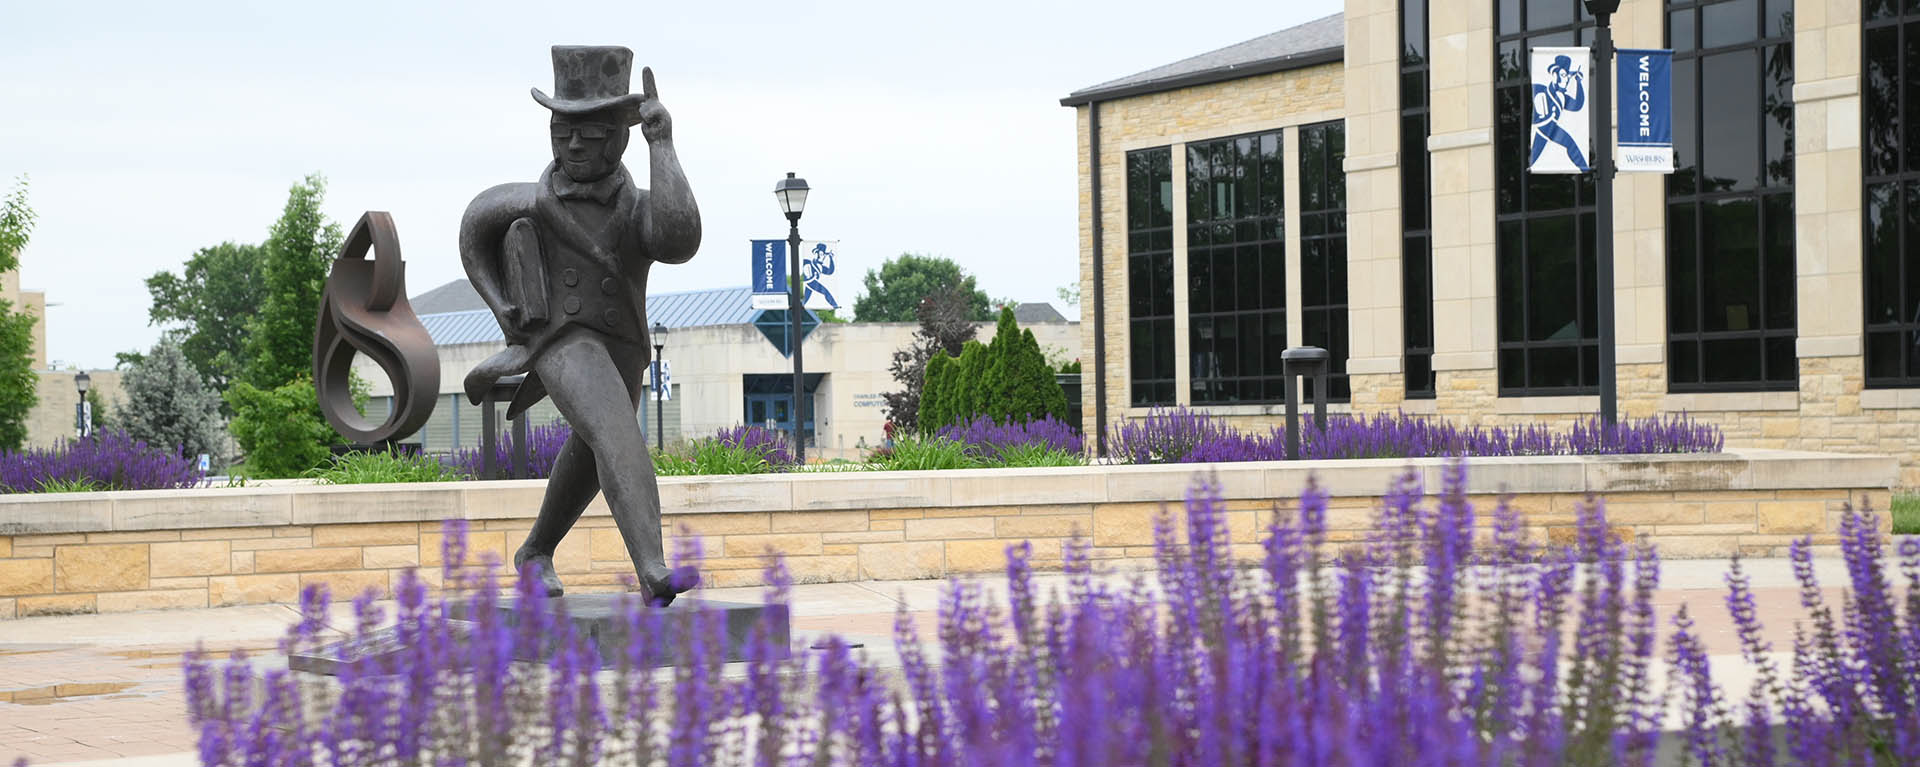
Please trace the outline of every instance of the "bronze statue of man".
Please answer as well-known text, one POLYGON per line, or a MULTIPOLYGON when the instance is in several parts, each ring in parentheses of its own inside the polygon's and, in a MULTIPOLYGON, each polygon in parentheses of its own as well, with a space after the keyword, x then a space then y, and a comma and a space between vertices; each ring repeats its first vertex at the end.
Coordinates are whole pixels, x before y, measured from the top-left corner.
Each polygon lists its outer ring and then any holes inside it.
POLYGON ((514 557, 515 568, 538 579, 550 596, 564 592, 551 560, 556 547, 597 493, 603 490, 648 601, 662 606, 694 585, 691 570, 675 576, 664 560, 658 480, 635 413, 641 404, 650 351, 645 304, 648 269, 653 262, 684 263, 694 255, 701 238, 700 216, 674 150, 670 116, 659 101, 651 69, 642 69, 642 92, 628 93, 633 54, 625 47, 554 46, 551 50, 556 83, 552 97, 534 88, 532 98, 551 111, 550 134, 554 160, 536 182, 498 185, 479 194, 465 212, 460 229, 460 256, 474 288, 495 313, 508 348, 477 366, 465 379, 468 397, 476 403, 499 378, 525 373, 508 411, 510 418, 548 395, 574 430, 556 459, 536 522, 514 557), (650 190, 637 188, 621 160, 635 124, 649 145, 650 190))

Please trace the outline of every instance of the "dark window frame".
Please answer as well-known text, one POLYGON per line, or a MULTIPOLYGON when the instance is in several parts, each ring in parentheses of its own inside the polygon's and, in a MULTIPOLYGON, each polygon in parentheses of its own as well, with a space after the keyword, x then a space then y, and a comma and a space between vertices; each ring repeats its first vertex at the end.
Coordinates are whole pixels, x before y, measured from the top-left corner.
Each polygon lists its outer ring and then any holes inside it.
POLYGON ((1431 68, 1428 5, 1424 0, 1402 0, 1399 17, 1400 63, 1399 91, 1401 136, 1402 284, 1403 375, 1405 399, 1434 399, 1437 390, 1432 365, 1434 351, 1432 278, 1431 161, 1426 144, 1431 128, 1429 79, 1431 68), (1417 125, 1418 131, 1408 131, 1409 125, 1417 125), (1418 40, 1417 49, 1408 43, 1418 40))
MULTIPOLYGON (((1580 0, 1561 0, 1568 12, 1562 22, 1531 26, 1534 1, 1493 0, 1496 23, 1494 46, 1495 221, 1498 395, 1503 396, 1597 395, 1598 389, 1597 279, 1592 231, 1596 216, 1593 174, 1546 176, 1530 174, 1526 168, 1526 141, 1503 135, 1501 104, 1508 99, 1518 108, 1518 123, 1531 131, 1528 48, 1543 45, 1591 45, 1596 25, 1580 0), (1550 265, 1529 254, 1538 244, 1530 228, 1556 223, 1565 218, 1573 230, 1572 296, 1537 297, 1532 294, 1537 270, 1550 265), (1541 306, 1565 305, 1571 298, 1572 306, 1572 338, 1541 337, 1532 323, 1541 306), (1557 357, 1559 365, 1571 364, 1573 384, 1540 384, 1545 365, 1557 357), (1556 195, 1572 202, 1555 207, 1535 208, 1535 200, 1556 195), (1507 69, 1502 57, 1515 57, 1513 69, 1507 69), (1517 297, 1517 312, 1509 303, 1517 297)), ((1544 245, 1553 247, 1559 238, 1547 237, 1544 245)))
POLYGON ((1286 382, 1278 354, 1286 348, 1286 312, 1285 131, 1279 128, 1186 143, 1187 181, 1188 345, 1190 403, 1195 406, 1283 403, 1286 382), (1213 184, 1213 167, 1227 154, 1232 154, 1235 182, 1222 188, 1213 184), (1255 168, 1270 168, 1277 174, 1268 180, 1263 170, 1248 180, 1238 145, 1246 140, 1256 155, 1255 168), (1235 280, 1224 285, 1212 278, 1219 264, 1230 264, 1235 280), (1236 215, 1216 217, 1214 209, 1230 205, 1236 215), (1264 138, 1274 140, 1271 156, 1261 149, 1264 138), (1224 297, 1232 307, 1222 311, 1214 305, 1224 297), (1226 328, 1232 328, 1232 346, 1226 345, 1226 328), (1250 281, 1241 277, 1250 271, 1259 276, 1250 281), (1271 200, 1264 196, 1262 189, 1272 191, 1271 200), (1277 266, 1277 278, 1267 272, 1277 266))
MULTIPOLYGON (((1350 402, 1350 385, 1346 369, 1351 347, 1347 271, 1347 202, 1344 165, 1345 151, 1345 119, 1303 125, 1296 128, 1300 185, 1299 215, 1301 254, 1302 345, 1324 347, 1329 353, 1328 402, 1350 402), (1325 298, 1321 303, 1310 303, 1308 287, 1317 285, 1314 292, 1325 298), (1326 343, 1314 343, 1321 334, 1320 322, 1325 322, 1326 343), (1318 249, 1317 264, 1309 263, 1311 254, 1318 249)), ((1309 399, 1315 394, 1310 380, 1302 389, 1303 399, 1309 399)))
POLYGON ((1176 351, 1174 341, 1173 222, 1171 196, 1162 207, 1153 200, 1165 184, 1165 194, 1172 195, 1171 145, 1127 151, 1124 156, 1127 250, 1129 359, 1129 402, 1132 407, 1170 406, 1176 404, 1177 390, 1175 370, 1176 351), (1141 173, 1136 166, 1144 162, 1145 170, 1141 173))
POLYGON ((1870 389, 1920 388, 1920 219, 1920 144, 1920 83, 1908 74, 1920 68, 1920 9, 1901 11, 1906 4, 1884 0, 1870 0, 1862 4, 1861 74, 1862 183, 1862 342, 1864 385, 1870 389), (1886 33, 1892 37, 1893 85, 1891 116, 1880 116, 1872 77, 1877 38, 1886 33), (1875 193, 1883 187, 1892 194, 1891 208, 1901 215, 1892 222, 1892 264, 1878 264, 1874 231, 1875 193), (1877 288, 1892 291, 1892 315, 1875 317, 1877 288))
POLYGON ((1791 391, 1798 388, 1796 289, 1794 230, 1793 125, 1791 100, 1793 40, 1791 24, 1769 25, 1773 13, 1791 14, 1791 0, 1669 0, 1665 5, 1668 46, 1673 49, 1676 80, 1689 79, 1693 104, 1675 104, 1676 129, 1691 128, 1692 135, 1675 135, 1679 162, 1687 162, 1666 179, 1664 204, 1667 217, 1667 387, 1670 392, 1724 392, 1791 391), (1709 62, 1751 51, 1757 65, 1752 96, 1761 109, 1751 117, 1754 179, 1720 179, 1716 190, 1703 183, 1707 162, 1701 155, 1711 134, 1721 146, 1736 145, 1724 130, 1709 131, 1704 80, 1709 62), (1709 309, 1715 292, 1725 289, 1728 279, 1702 279, 1709 266, 1713 211, 1730 211, 1750 203, 1754 252, 1752 294, 1755 304, 1742 323, 1748 327, 1710 330, 1709 309), (1785 112, 1784 159, 1775 167, 1769 160, 1769 87, 1781 90, 1775 65, 1784 65, 1786 99, 1773 106, 1785 112), (1741 3, 1752 3, 1752 37, 1705 46, 1708 33, 1724 35, 1738 28, 1725 16, 1709 19, 1715 12, 1738 11, 1741 3), (1751 373, 1734 371, 1753 356, 1751 373), (1690 241, 1677 248, 1678 238, 1690 235, 1690 241), (1742 346, 1757 354, 1738 354, 1742 346), (1675 40, 1676 31, 1691 39, 1675 40))

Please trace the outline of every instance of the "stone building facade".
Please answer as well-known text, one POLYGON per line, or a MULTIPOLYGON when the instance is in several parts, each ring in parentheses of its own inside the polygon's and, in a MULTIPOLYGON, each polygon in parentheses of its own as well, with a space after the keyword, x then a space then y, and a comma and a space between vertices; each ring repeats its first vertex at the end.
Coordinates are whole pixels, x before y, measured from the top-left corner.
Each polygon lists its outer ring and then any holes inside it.
MULTIPOLYGON (((1307 344, 1330 347, 1345 383, 1330 387, 1338 409, 1436 414, 1462 423, 1570 422, 1598 412, 1593 178, 1528 176, 1528 48, 1591 44, 1594 26, 1579 0, 1348 0, 1342 13, 1076 92, 1062 99, 1078 116, 1083 349, 1089 360, 1084 424, 1090 434, 1160 406, 1191 406, 1255 428, 1282 420, 1277 350, 1307 344), (1276 165, 1263 152, 1273 136, 1276 165)), ((1617 47, 1674 49, 1676 174, 1622 173, 1612 183, 1616 377, 1622 418, 1684 412, 1721 426, 1732 445, 1887 453, 1902 460, 1902 485, 1920 486, 1920 146, 1920 90, 1902 77, 1919 66, 1920 13, 1877 0, 1624 0, 1611 22, 1617 47)))

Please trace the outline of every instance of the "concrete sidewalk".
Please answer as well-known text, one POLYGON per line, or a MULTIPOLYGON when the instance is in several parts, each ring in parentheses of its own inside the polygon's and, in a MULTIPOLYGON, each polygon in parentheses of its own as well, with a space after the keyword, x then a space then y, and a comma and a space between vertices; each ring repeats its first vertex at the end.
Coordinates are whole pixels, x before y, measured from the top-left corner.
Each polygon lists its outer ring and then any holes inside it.
MULTIPOLYGON (((84 764, 119 767, 186 767, 195 763, 195 737, 185 719, 180 656, 199 644, 215 656, 242 648, 263 663, 281 663, 276 642, 299 615, 291 605, 222 608, 0 620, 0 765, 23 756, 35 765, 84 764)), ((827 633, 843 635, 883 666, 897 664, 892 625, 902 607, 914 618, 923 641, 931 641, 944 581, 888 581, 794 586, 791 594, 795 651, 803 652, 827 633)), ((1737 637, 1724 606, 1726 559, 1662 562, 1663 587, 1655 598, 1665 634, 1672 612, 1686 604, 1715 661, 1716 675, 1730 694, 1743 694, 1752 675, 1738 657, 1737 637)), ((1797 587, 1786 559, 1746 560, 1769 639, 1777 650, 1791 649, 1794 621, 1802 617, 1797 587)), ((1846 571, 1839 560, 1818 560, 1816 566, 1830 600, 1838 600, 1846 571)), ((761 601, 762 588, 702 590, 698 596, 714 600, 761 601)), ((1065 586, 1059 574, 1036 575, 1036 593, 1043 596, 1065 586)), ((996 577, 979 580, 1004 605, 1004 581, 996 577)), ((334 626, 351 626, 346 604, 336 605, 334 626)), ((1118 583, 1129 576, 1105 576, 1118 583)))

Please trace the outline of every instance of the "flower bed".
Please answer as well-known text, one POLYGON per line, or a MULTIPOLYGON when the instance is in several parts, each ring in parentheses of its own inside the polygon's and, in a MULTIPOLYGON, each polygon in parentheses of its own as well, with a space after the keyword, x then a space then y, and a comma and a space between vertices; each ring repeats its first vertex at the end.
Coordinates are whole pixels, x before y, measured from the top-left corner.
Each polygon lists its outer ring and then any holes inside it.
POLYGON ((69 492, 187 488, 201 483, 205 476, 192 461, 180 455, 131 438, 124 432, 111 432, 84 439, 70 440, 55 448, 39 448, 0 454, 0 493, 69 492))
MULTIPOLYGON (((526 584, 517 626, 499 617, 489 571, 468 596, 435 599, 411 570, 398 581, 398 656, 357 662, 340 675, 337 695, 322 695, 283 670, 255 671, 240 654, 223 665, 195 655, 185 661, 189 710, 205 765, 337 764, 651 764, 1070 765, 1151 764, 1652 765, 1675 699, 1686 759, 1703 764, 1908 765, 1920 762, 1920 687, 1910 683, 1920 660, 1920 604, 1896 602, 1875 520, 1849 511, 1840 532, 1852 585, 1838 611, 1823 601, 1805 538, 1790 547, 1811 619, 1788 670, 1775 665, 1760 642, 1751 589, 1735 567, 1726 602, 1762 683, 1735 709, 1708 677, 1706 656, 1683 608, 1668 631, 1653 618, 1660 559, 1652 545, 1618 540, 1601 501, 1581 505, 1575 535, 1563 543, 1532 543, 1518 507, 1499 502, 1489 530, 1477 530, 1463 467, 1454 466, 1436 503, 1422 504, 1414 476, 1393 482, 1363 544, 1334 550, 1327 494, 1309 483, 1296 508, 1265 527, 1257 571, 1236 565, 1221 486, 1202 482, 1189 490, 1183 521, 1162 517, 1152 527, 1158 589, 1098 585, 1085 542, 1064 549, 1069 589, 1043 602, 1031 583, 1031 547, 1006 549, 1009 605, 991 605, 978 584, 953 584, 939 612, 938 648, 923 652, 908 614, 896 621, 902 669, 884 671, 837 638, 786 659, 761 634, 751 642, 745 676, 727 676, 710 648, 724 644, 725 625, 710 613, 688 619, 703 638, 674 644, 670 679, 644 669, 652 644, 632 641, 610 679, 596 674, 595 651, 526 584), (1656 683, 1663 636, 1672 672, 1656 683), (478 616, 472 628, 456 632, 450 614, 478 616), (511 663, 519 654, 552 658, 542 666, 511 663)), ((328 617, 326 592, 310 587, 287 647, 312 643, 328 617)), ((630 637, 660 636, 661 613, 630 605, 623 618, 630 637)), ((447 529, 443 581, 461 583, 462 527, 447 529)), ((1920 543, 1904 542, 1898 555, 1910 589, 1920 589, 1920 543)), ((383 621, 370 593, 356 602, 361 637, 383 621)), ((769 600, 785 602, 787 577, 775 563, 769 600)))

